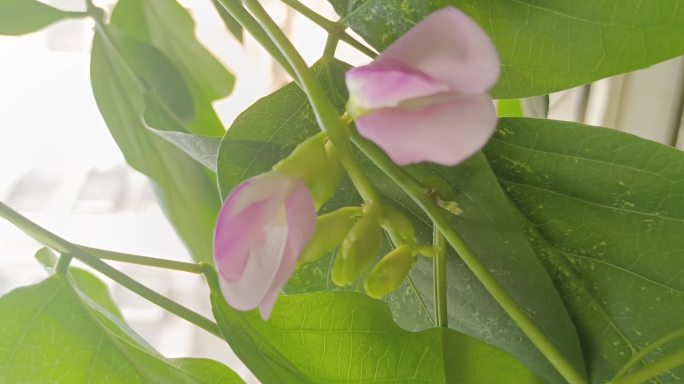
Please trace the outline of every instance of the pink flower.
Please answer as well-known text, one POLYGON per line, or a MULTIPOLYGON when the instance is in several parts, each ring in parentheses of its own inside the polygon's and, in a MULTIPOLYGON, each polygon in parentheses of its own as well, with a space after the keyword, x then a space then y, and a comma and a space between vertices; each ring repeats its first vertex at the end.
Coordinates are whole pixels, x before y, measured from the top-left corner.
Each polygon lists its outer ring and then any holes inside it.
POLYGON ((445 8, 430 15, 387 48, 371 64, 350 70, 345 76, 350 95, 349 110, 355 120, 359 133, 379 146, 398 164, 402 165, 426 161, 447 165, 455 165, 465 160, 484 146, 494 131, 496 124, 496 116, 492 101, 485 92, 496 83, 499 73, 499 61, 495 48, 486 33, 473 21, 455 8, 445 8))
POLYGON ((258 308, 262 318, 268 319, 282 287, 295 270, 299 256, 313 234, 316 224, 316 212, 312 195, 302 180, 291 178, 279 172, 269 172, 245 181, 233 190, 226 200, 219 214, 214 237, 214 260, 219 272, 222 293, 229 304, 239 310, 249 310, 258 308))

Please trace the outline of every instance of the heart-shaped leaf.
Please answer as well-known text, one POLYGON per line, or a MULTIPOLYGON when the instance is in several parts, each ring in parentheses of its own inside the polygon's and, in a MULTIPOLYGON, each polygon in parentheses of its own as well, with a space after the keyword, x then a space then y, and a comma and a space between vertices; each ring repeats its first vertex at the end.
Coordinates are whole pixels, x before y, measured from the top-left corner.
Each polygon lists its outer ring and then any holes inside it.
MULTIPOLYGON (((484 151, 501 184, 520 210, 521 218, 540 257, 554 278, 578 329, 593 383, 605 383, 642 349, 660 339, 684 330, 684 152, 612 130, 570 123, 531 119, 502 119, 497 133, 484 151)), ((684 338, 676 338, 653 353, 647 354, 634 369, 664 357, 684 347, 684 338)), ((658 376, 654 383, 676 383, 684 376, 684 366, 658 376)))
POLYGON ((211 299, 215 317, 224 336, 238 356, 263 383, 339 383, 362 382, 413 383, 451 383, 474 384, 510 381, 520 384, 541 382, 522 365, 503 352, 478 340, 446 328, 435 328, 417 333, 402 330, 393 321, 385 303, 351 292, 322 292, 281 297, 277 303, 269 321, 263 321, 256 312, 244 313, 230 308, 223 299, 215 275, 209 280, 212 287, 211 299))
POLYGON ((118 317, 103 308, 113 306, 105 286, 93 276, 82 271, 72 270, 73 275, 78 277, 78 289, 73 285, 66 276, 57 274, 36 285, 19 288, 0 298, 0 357, 0 381, 7 384, 32 382, 65 384, 106 383, 185 383, 189 384, 242 383, 241 379, 226 367, 213 361, 202 359, 188 359, 168 360, 155 351, 138 336, 118 317))

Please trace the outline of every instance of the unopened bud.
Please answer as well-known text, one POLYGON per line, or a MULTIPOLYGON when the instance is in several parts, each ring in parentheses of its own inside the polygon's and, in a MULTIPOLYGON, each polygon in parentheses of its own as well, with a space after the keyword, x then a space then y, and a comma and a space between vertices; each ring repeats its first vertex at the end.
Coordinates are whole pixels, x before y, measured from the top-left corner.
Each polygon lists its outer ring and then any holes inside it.
POLYGON ((357 217, 361 214, 361 207, 346 207, 318 217, 315 231, 310 241, 302 253, 299 259, 300 263, 308 263, 316 261, 324 255, 341 244, 353 225, 357 221, 357 217))
POLYGON ((317 208, 321 206, 334 195, 338 187, 344 171, 333 149, 329 149, 330 144, 327 143, 327 138, 325 134, 321 133, 309 138, 303 142, 287 157, 274 166, 273 169, 292 177, 301 179, 306 183, 313 195, 317 208))
POLYGON ((381 299, 386 295, 398 289, 408 275, 416 260, 416 254, 409 245, 402 245, 392 251, 382 258, 380 262, 371 270, 366 279, 364 286, 366 293, 373 298, 381 299))
POLYGON ((406 215, 394 208, 385 205, 383 212, 383 218, 382 222, 384 227, 390 227, 399 234, 401 243, 416 243, 414 227, 406 215))
POLYGON ((344 240, 336 256, 332 271, 332 279, 335 284, 339 286, 344 286, 352 283, 370 268, 383 243, 383 232, 377 219, 372 216, 365 216, 355 223, 344 240))

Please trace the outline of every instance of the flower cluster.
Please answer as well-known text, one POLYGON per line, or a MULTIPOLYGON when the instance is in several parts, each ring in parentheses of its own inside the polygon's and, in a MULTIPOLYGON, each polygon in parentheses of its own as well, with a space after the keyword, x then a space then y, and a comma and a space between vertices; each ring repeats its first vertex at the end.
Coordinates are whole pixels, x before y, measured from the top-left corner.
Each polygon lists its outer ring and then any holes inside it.
POLYGON ((476 23, 455 8, 446 8, 430 15, 382 52, 371 64, 350 70, 346 75, 346 82, 350 93, 349 110, 360 134, 378 145, 398 164, 402 165, 426 161, 446 165, 457 165, 482 148, 494 131, 496 123, 496 115, 491 98, 486 92, 497 81, 500 63, 495 48, 485 32, 476 23))
MULTIPOLYGON (((338 285, 350 284, 363 274, 367 274, 365 288, 370 296, 381 297, 399 286, 412 267, 418 252, 412 227, 405 217, 390 208, 348 207, 320 217, 317 224, 317 208, 322 203, 315 195, 323 195, 322 200, 329 198, 337 187, 339 163, 334 161, 329 143, 316 136, 303 144, 275 170, 247 180, 234 189, 225 202, 216 224, 214 259, 219 271, 222 291, 228 303, 239 311, 258 308, 264 320, 268 318, 281 289, 295 270, 300 259, 309 262, 339 246, 331 278, 338 285), (376 263, 375 259, 383 241, 382 226, 393 225, 405 228, 405 242, 376 263)), ((347 108, 360 134, 380 147, 400 166, 424 161, 455 166, 480 150, 494 131, 496 118, 491 98, 486 93, 499 76, 499 62, 495 49, 485 32, 473 21, 456 9, 446 8, 429 16, 386 49, 371 64, 347 71, 346 80, 350 95, 347 108)))

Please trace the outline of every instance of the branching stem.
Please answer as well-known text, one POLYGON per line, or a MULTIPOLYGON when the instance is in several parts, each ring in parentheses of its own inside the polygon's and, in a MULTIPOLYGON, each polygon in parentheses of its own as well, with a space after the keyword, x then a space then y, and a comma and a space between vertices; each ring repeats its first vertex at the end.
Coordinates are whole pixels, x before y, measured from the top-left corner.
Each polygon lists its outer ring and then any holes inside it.
MULTIPOLYGON (((50 232, 34 223, 5 204, 0 201, 0 215, 18 228, 44 245, 64 255, 75 258, 130 290, 153 303, 216 336, 222 338, 221 334, 215 322, 177 303, 154 291, 87 252, 82 248, 50 232)), ((62 256, 58 265, 65 264, 67 260, 62 256)))

